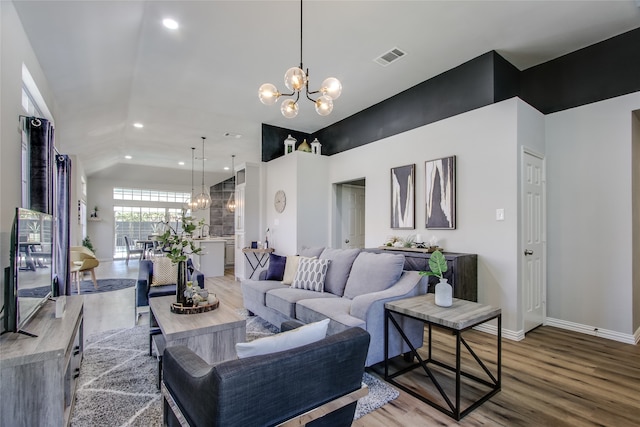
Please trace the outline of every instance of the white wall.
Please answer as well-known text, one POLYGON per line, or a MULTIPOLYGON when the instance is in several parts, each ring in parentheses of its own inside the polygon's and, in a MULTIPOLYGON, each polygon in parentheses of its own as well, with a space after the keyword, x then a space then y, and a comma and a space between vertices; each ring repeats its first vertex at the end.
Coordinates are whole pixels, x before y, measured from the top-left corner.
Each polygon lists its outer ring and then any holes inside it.
POLYGON ((270 230, 270 243, 275 249, 277 254, 288 255, 298 253, 303 246, 312 247, 328 246, 330 186, 328 184, 328 164, 332 158, 297 151, 291 154, 277 158, 270 162, 266 163, 265 205, 264 210, 265 223, 270 230), (276 213, 273 204, 273 198, 278 190, 285 191, 287 198, 286 209, 281 213, 276 213))
POLYGON ((366 202, 365 247, 376 247, 382 245, 390 235, 404 236, 420 233, 424 239, 434 235, 439 239, 439 243, 446 251, 478 254, 479 301, 501 307, 503 312, 503 327, 514 331, 518 329, 517 257, 518 169, 518 121, 519 107, 523 102, 516 98, 456 116, 338 154, 331 156, 329 180, 334 183, 366 177, 366 202), (453 230, 425 230, 425 161, 456 155, 457 228, 453 230), (416 230, 394 230, 390 228, 390 168, 416 163, 416 230), (497 222, 494 217, 496 208, 505 208, 505 221, 497 222))
MULTIPOLYGON (((546 131, 548 196, 548 316, 563 321, 630 335, 639 325, 633 322, 633 311, 639 311, 640 307, 633 305, 632 285, 633 255, 632 229, 639 226, 633 223, 631 201, 638 196, 638 185, 632 186, 632 111, 640 109, 640 93, 635 93, 552 114, 546 117, 546 131)), ((634 263, 638 263, 637 252, 634 263)))
POLYGON ((637 342, 640 337, 640 262, 637 261, 640 254, 640 110, 636 110, 633 115, 632 120, 633 129, 632 134, 632 189, 633 217, 632 221, 633 235, 633 271, 632 275, 633 279, 633 329, 635 332, 637 342))
MULTIPOLYGON (((0 164, 0 264, 2 268, 0 279, 4 283, 4 268, 9 266, 10 242, 10 233, 15 213, 15 208, 21 206, 21 188, 20 184, 21 168, 21 153, 19 116, 25 113, 22 108, 21 100, 22 78, 22 64, 26 64, 50 111, 55 117, 55 104, 46 80, 16 12, 12 2, 0 1, 0 164)), ((0 292, 0 299, 4 298, 4 292, 0 292)))

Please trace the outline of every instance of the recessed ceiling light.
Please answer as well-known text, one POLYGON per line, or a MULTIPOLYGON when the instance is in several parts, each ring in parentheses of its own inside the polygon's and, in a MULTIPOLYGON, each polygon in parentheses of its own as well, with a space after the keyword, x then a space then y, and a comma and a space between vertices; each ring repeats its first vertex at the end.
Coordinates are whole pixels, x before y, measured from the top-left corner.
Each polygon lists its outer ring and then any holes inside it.
POLYGON ((162 22, 165 27, 169 29, 174 30, 179 28, 179 26, 178 22, 170 18, 164 18, 162 22))
POLYGON ((134 123, 133 126, 137 128, 142 128, 145 126, 141 123, 137 122, 138 123, 134 123))
POLYGON ((182 166, 186 165, 185 164, 185 162, 184 161, 180 161, 178 164, 182 166))
POLYGON ((125 159, 129 160, 133 158, 132 157, 131 155, 125 155, 125 157, 124 155, 125 159))
POLYGON ((222 169, 224 169, 226 171, 230 170, 230 167, 226 166, 222 169))

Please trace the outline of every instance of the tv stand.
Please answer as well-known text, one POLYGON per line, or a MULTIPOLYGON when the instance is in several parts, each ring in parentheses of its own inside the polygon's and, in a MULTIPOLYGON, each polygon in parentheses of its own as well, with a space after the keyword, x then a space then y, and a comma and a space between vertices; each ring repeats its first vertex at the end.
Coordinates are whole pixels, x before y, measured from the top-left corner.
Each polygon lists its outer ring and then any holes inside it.
POLYGON ((74 401, 76 385, 83 353, 83 296, 68 296, 64 317, 55 318, 56 301, 47 301, 27 324, 29 328, 38 337, 26 337, 20 333, 5 334, 0 337, 0 420, 0 425, 33 426, 68 426, 74 401))

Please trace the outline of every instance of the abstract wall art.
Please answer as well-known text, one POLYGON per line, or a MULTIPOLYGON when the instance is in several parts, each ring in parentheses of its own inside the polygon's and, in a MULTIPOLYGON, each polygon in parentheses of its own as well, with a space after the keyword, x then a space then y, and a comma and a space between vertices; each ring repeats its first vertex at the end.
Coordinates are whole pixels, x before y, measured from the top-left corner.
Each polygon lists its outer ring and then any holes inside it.
POLYGON ((391 228, 396 229, 415 229, 415 164, 391 168, 391 228))
POLYGON ((456 208, 455 204, 456 200, 455 182, 456 170, 456 156, 451 156, 425 162, 426 183, 425 188, 426 214, 426 229, 456 229, 456 208))

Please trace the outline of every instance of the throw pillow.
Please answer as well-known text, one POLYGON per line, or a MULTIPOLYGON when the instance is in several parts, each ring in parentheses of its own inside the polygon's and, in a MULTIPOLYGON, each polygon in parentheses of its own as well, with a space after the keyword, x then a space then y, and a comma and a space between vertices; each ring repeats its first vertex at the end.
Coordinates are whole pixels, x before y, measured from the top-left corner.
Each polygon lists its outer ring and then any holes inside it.
POLYGON ((282 281, 284 276, 285 267, 287 258, 286 256, 281 256, 271 253, 269 256, 269 264, 268 266, 266 280, 282 281))
POLYGON ((296 275, 298 269, 298 265, 301 258, 308 258, 301 256, 293 255, 295 256, 287 256, 286 260, 284 273, 282 281, 282 284, 287 285, 291 285, 296 275))
POLYGON ((344 292, 344 297, 352 299, 356 296, 363 294, 381 291, 390 287, 399 280, 403 270, 405 259, 404 255, 398 254, 379 254, 367 252, 361 252, 354 261, 344 292))
POLYGON ((304 289, 319 292, 324 292, 324 284, 328 268, 331 261, 326 259, 317 259, 301 258, 299 262, 298 269, 294 280, 292 284, 292 288, 304 289))
POLYGON ((360 249, 338 249, 326 248, 318 258, 332 260, 328 268, 324 289, 328 292, 338 296, 342 296, 354 261, 361 251, 360 249))
POLYGON ((239 358, 244 358, 252 356, 263 355, 291 349, 319 341, 325 339, 330 319, 324 319, 324 320, 306 325, 286 332, 262 338, 246 343, 240 343, 236 344, 236 352, 239 358))
POLYGON ((323 251, 325 247, 309 247, 303 246, 299 253, 300 256, 302 256, 310 258, 318 258, 323 251))
POLYGON ((151 286, 165 285, 172 284, 176 284, 178 273, 178 265, 173 263, 169 258, 165 257, 158 257, 153 260, 153 268, 152 281, 151 286))

